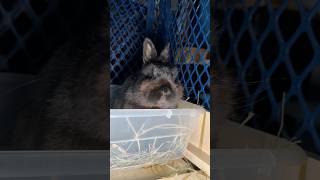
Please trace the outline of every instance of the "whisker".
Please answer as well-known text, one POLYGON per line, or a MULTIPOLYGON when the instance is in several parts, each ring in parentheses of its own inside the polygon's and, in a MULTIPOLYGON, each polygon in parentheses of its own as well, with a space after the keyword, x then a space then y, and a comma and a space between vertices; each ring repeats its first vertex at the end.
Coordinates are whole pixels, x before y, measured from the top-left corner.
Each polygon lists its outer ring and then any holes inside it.
POLYGON ((243 110, 250 107, 253 103, 254 105, 255 103, 260 102, 268 98, 268 96, 264 96, 258 99, 254 100, 255 101, 247 104, 241 105, 243 106, 238 106, 233 109, 238 110, 243 110))
MULTIPOLYGON (((264 82, 270 82, 281 81, 291 79, 289 78, 284 77, 282 78, 273 79, 265 80, 267 79, 262 80, 252 81, 246 81, 245 80, 245 84, 256 84, 264 82)), ((219 79, 219 82, 226 82, 239 83, 243 83, 244 81, 231 79, 219 79)))
POLYGON ((2 96, 4 96, 13 92, 16 90, 17 90, 31 84, 36 82, 44 78, 37 78, 39 79, 35 79, 22 84, 14 88, 8 90, 8 91, 1 95, 2 96))
MULTIPOLYGON (((261 94, 264 90, 265 92, 265 88, 260 88, 260 89, 255 91, 255 92, 250 94, 249 96, 253 96, 255 94, 261 94)), ((237 101, 245 99, 246 100, 250 99, 249 98, 245 96, 240 96, 242 97, 233 97, 232 99, 237 101)))

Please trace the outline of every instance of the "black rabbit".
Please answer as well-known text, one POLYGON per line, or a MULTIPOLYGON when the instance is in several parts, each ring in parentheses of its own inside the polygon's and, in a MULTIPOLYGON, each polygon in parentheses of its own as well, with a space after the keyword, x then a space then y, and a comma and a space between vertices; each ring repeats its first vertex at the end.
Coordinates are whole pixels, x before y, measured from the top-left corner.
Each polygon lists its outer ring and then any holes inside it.
POLYGON ((13 139, 11 145, 1 149, 24 150, 70 150, 74 149, 83 150, 107 149, 109 145, 108 129, 109 129, 107 101, 109 87, 107 83, 109 74, 107 70, 107 28, 106 19, 107 15, 106 10, 107 6, 103 1, 97 0, 96 6, 91 8, 93 14, 84 22, 78 23, 78 27, 84 28, 75 33, 75 36, 51 56, 51 58, 38 76, 38 80, 34 88, 34 101, 20 113, 13 133, 13 139))
POLYGON ((213 82, 211 88, 211 95, 213 100, 212 105, 213 120, 214 124, 211 130, 212 133, 211 144, 212 147, 217 148, 221 142, 218 142, 221 138, 219 134, 221 133, 220 129, 226 121, 231 120, 234 115, 234 97, 236 93, 236 89, 237 87, 232 74, 228 72, 222 63, 215 61, 213 65, 213 82))
POLYGON ((167 44, 158 57, 154 44, 149 38, 145 38, 143 45, 143 65, 141 69, 137 72, 128 77, 125 81, 111 96, 111 108, 116 109, 169 109, 176 108, 183 95, 183 88, 177 80, 177 76, 178 72, 176 66, 169 63, 169 49, 171 45, 167 44))

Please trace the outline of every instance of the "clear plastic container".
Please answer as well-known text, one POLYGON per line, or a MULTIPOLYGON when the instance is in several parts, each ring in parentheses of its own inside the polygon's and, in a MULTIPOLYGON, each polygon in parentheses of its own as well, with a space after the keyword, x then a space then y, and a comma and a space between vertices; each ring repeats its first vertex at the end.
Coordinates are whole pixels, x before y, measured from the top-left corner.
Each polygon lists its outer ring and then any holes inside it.
POLYGON ((110 114, 110 163, 111 169, 118 169, 132 167, 138 167, 164 163, 168 161, 181 158, 187 145, 191 134, 198 124, 201 114, 202 109, 121 109, 111 109, 110 114))
POLYGON ((248 127, 242 126, 233 122, 227 122, 220 127, 219 126, 218 149, 213 149, 211 156, 213 159, 213 164, 210 166, 214 169, 212 175, 214 179, 229 180, 236 180, 240 179, 251 180, 304 180, 306 167, 307 158, 306 154, 299 146, 288 141, 266 133, 248 127))

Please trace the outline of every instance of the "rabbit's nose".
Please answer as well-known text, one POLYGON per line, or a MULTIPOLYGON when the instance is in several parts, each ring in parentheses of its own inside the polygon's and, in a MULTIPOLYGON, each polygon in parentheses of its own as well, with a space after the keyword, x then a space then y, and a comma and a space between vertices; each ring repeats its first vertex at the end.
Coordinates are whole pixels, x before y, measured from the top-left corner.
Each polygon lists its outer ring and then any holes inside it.
POLYGON ((166 85, 161 87, 161 91, 165 93, 166 94, 170 92, 171 88, 168 86, 166 85))
POLYGON ((169 88, 167 87, 162 90, 166 93, 169 92, 169 88))

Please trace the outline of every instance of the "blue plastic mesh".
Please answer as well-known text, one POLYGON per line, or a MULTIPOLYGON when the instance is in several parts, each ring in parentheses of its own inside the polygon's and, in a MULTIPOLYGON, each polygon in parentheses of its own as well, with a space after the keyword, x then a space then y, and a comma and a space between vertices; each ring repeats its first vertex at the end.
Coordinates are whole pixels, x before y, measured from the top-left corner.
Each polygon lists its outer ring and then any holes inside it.
MULTIPOLYGON (((110 0, 110 35, 111 39, 110 44, 110 58, 111 84, 121 84, 125 79, 129 75, 141 65, 141 61, 142 45, 143 40, 146 35, 147 21, 146 17, 147 11, 146 4, 139 1, 133 0, 110 0)), ((150 26, 148 23, 148 27, 150 26)))
POLYGON ((255 112, 256 116, 251 121, 250 126, 275 134, 277 133, 281 119, 283 91, 285 93, 284 124, 284 128, 281 135, 291 140, 301 140, 301 146, 309 151, 320 153, 320 100, 319 93, 320 41, 320 1, 292 1, 286 0, 278 1, 264 0, 266 1, 257 0, 250 4, 246 4, 244 0, 236 1, 223 1, 218 2, 216 11, 218 20, 223 28, 219 35, 219 47, 216 53, 218 58, 224 60, 226 64, 235 67, 242 94, 246 100, 243 104, 245 104, 241 110, 244 114, 251 111, 255 112))
POLYGON ((170 20, 169 33, 171 46, 172 48, 173 60, 178 66, 180 71, 179 78, 183 84, 186 98, 189 98, 193 102, 201 105, 210 110, 210 47, 210 0, 182 0, 177 2, 177 7, 172 18, 170 20))
POLYGON ((50 44, 45 43, 44 41, 47 37, 46 31, 43 27, 46 19, 55 8, 58 1, 45 1, 41 2, 33 0, 4 0, 0 2, 0 71, 9 71, 28 72, 26 73, 34 72, 36 67, 37 61, 46 51, 50 49, 50 44))
POLYGON ((179 78, 183 84, 185 91, 185 98, 192 102, 203 106, 208 109, 210 108, 210 62, 209 58, 210 46, 210 0, 191 0, 176 1, 176 7, 171 7, 171 0, 148 0, 143 3, 133 0, 120 1, 110 0, 111 11, 110 15, 111 19, 111 50, 111 60, 110 64, 111 70, 111 79, 113 84, 121 84, 126 77, 136 68, 141 66, 142 41, 146 35, 152 39, 159 48, 164 46, 169 41, 172 49, 172 62, 178 66, 179 70, 179 78))

